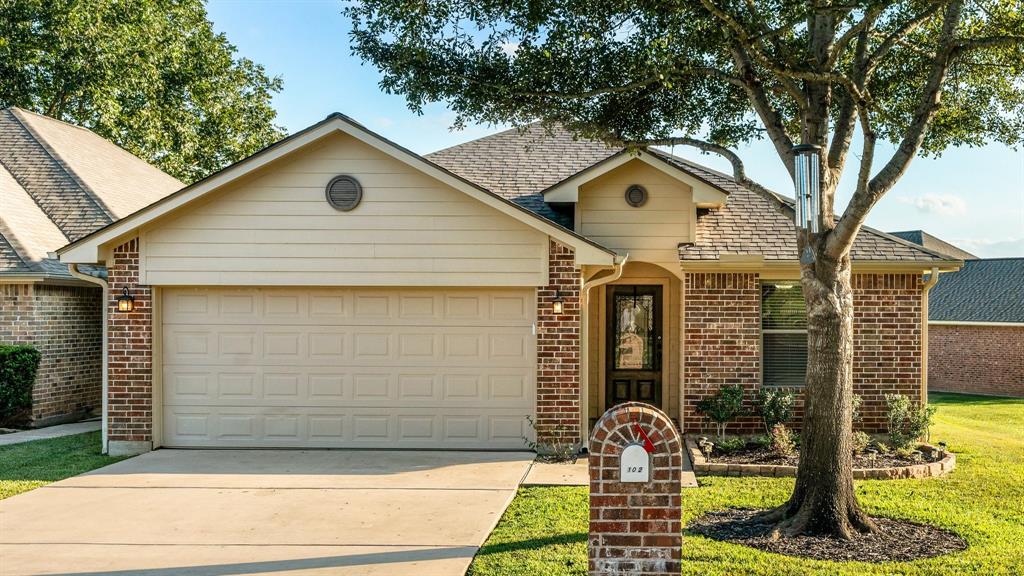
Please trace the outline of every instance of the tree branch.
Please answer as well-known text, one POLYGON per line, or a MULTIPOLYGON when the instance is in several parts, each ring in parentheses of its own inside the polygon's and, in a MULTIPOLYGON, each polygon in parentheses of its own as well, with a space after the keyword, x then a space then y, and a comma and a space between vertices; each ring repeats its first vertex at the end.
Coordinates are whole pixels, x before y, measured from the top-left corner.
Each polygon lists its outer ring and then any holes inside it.
MULTIPOLYGON (((830 257, 838 258, 850 250, 854 239, 874 204, 890 189, 905 171, 919 150, 931 121, 940 105, 943 84, 950 66, 958 51, 958 46, 955 34, 962 15, 963 0, 951 0, 946 8, 937 54, 910 124, 897 150, 881 170, 863 186, 858 186, 841 219, 827 239, 825 250, 830 257)), ((865 133, 866 141, 869 134, 865 133)))
POLYGON ((791 150, 793 146, 793 142, 785 130, 785 126, 781 116, 771 104, 765 91, 756 74, 748 55, 739 47, 735 47, 732 52, 739 74, 748 97, 766 129, 779 157, 783 162, 792 177, 794 170, 794 163, 791 150))
POLYGON ((929 19, 934 16, 939 9, 949 1, 947 0, 938 0, 930 5, 926 10, 909 20, 886 37, 867 59, 865 66, 865 77, 870 78, 880 62, 896 44, 901 43, 905 38, 929 19))

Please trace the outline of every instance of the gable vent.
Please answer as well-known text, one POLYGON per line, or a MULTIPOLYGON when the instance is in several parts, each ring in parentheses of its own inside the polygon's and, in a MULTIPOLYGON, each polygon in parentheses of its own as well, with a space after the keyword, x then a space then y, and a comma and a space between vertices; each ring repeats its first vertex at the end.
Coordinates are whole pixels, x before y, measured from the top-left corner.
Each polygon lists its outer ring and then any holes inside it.
POLYGON ((349 211, 353 209, 360 203, 362 196, 362 188, 359 182, 354 177, 346 175, 340 175, 333 178, 328 184, 326 188, 326 199, 331 206, 340 211, 349 211))
POLYGON ((639 185, 632 185, 625 191, 625 199, 628 204, 633 207, 639 207, 646 203, 647 197, 647 193, 646 189, 639 185))

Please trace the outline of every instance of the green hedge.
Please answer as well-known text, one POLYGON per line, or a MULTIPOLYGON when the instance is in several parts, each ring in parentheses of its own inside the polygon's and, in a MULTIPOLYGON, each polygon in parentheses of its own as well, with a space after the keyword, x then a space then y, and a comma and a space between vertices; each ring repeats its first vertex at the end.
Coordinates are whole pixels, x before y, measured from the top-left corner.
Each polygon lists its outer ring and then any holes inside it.
POLYGON ((40 352, 30 345, 6 345, 0 344, 0 423, 5 423, 12 419, 23 415, 25 411, 31 407, 32 391, 41 357, 40 352))

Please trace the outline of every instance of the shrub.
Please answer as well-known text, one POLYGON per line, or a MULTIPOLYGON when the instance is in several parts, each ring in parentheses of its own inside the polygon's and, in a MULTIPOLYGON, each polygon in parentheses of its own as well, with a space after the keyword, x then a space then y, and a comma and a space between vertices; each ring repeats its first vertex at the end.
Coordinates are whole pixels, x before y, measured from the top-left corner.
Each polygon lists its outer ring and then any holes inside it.
POLYGON ((885 396, 887 405, 888 437, 894 449, 903 450, 909 447, 916 441, 926 435, 930 427, 935 408, 928 406, 914 407, 908 396, 900 394, 890 394, 885 396))
POLYGON ((526 419, 530 427, 535 431, 535 435, 538 440, 533 441, 524 436, 523 441, 529 449, 535 451, 542 461, 555 462, 576 462, 580 448, 575 440, 564 440, 570 428, 564 424, 550 425, 537 423, 531 416, 527 415, 526 419), (556 440, 541 440, 544 438, 553 438, 556 440))
POLYGON ((854 454, 861 454, 867 449, 871 442, 871 437, 866 433, 862 431, 857 431, 853 433, 852 445, 854 454))
POLYGON ((856 424, 862 421, 862 415, 860 410, 862 405, 862 397, 859 395, 853 395, 852 400, 852 422, 856 424))
POLYGON ((770 433, 776 424, 784 424, 790 420, 795 400, 794 394, 788 391, 760 388, 755 403, 755 407, 763 422, 766 432, 770 433))
POLYGON ((720 388, 714 396, 701 400, 696 407, 698 411, 706 415, 717 424, 717 435, 720 441, 724 436, 727 423, 744 414, 743 403, 743 387, 739 385, 727 385, 720 388))
POLYGON ((5 423, 20 416, 31 407, 32 391, 41 355, 34 347, 27 345, 0 345, 0 423, 5 423))
POLYGON ((727 454, 741 450, 746 447, 746 441, 740 437, 733 437, 720 439, 718 443, 715 444, 715 448, 719 450, 722 454, 727 454))
POLYGON ((796 445, 792 437, 790 430, 783 424, 779 423, 774 426, 771 431, 771 446, 772 450, 777 456, 784 457, 790 457, 795 453, 796 445))

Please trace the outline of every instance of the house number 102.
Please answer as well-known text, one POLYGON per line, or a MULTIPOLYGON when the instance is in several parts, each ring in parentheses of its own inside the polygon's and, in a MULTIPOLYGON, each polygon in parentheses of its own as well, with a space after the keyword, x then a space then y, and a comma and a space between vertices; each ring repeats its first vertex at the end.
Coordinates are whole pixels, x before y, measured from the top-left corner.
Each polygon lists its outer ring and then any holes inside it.
POLYGON ((625 447, 620 456, 620 476, 619 481, 625 483, 645 483, 650 481, 650 456, 641 444, 630 444, 625 447))

